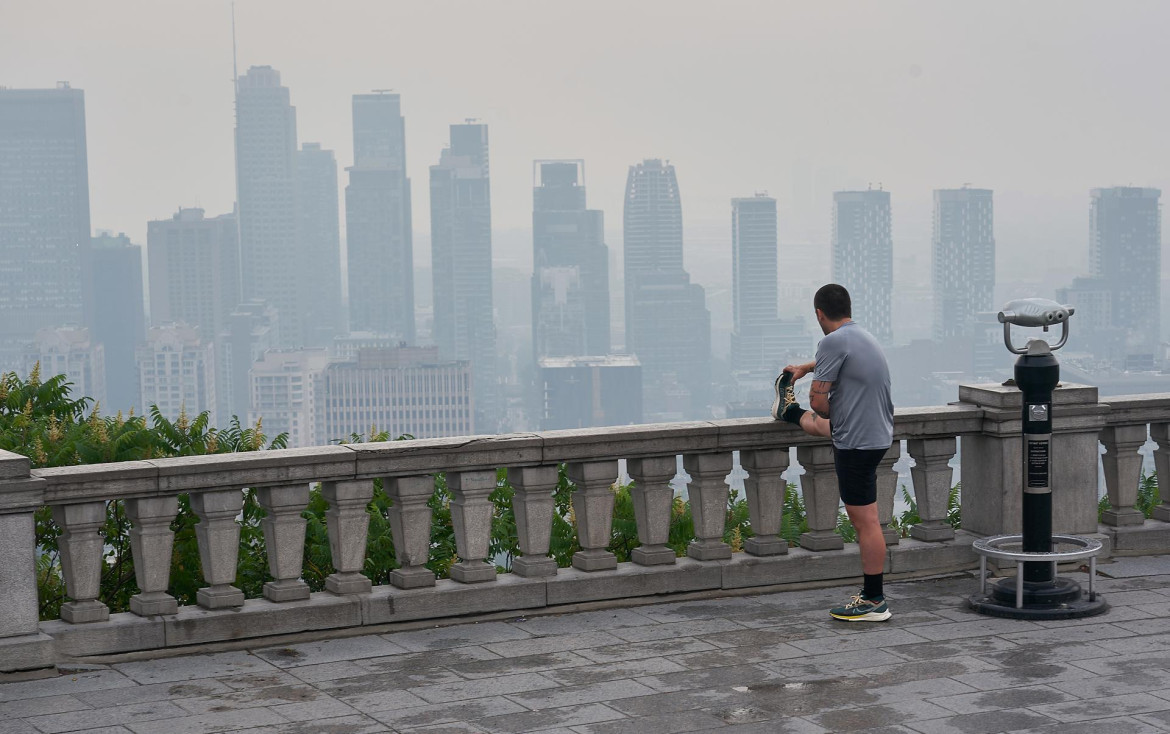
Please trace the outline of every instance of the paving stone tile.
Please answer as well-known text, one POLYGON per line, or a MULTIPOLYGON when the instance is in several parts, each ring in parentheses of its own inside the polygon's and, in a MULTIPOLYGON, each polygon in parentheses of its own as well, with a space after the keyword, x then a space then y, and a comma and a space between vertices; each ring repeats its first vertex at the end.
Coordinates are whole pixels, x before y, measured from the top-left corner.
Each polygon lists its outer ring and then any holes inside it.
POLYGON ((808 658, 808 653, 790 645, 779 643, 771 646, 751 646, 731 647, 667 656, 670 660, 691 669, 698 669, 748 664, 757 664, 789 659, 808 658))
POLYGON ((591 661, 576 653, 563 651, 509 658, 504 658, 471 662, 449 666, 449 670, 462 678, 479 679, 526 672, 537 672, 546 673, 560 669, 591 665, 591 661))
POLYGON ((632 717, 651 716, 695 709, 720 709, 731 706, 746 706, 749 698, 746 693, 727 690, 691 690, 673 693, 659 693, 607 702, 608 706, 632 717))
POLYGON ((990 734, 1015 729, 1031 731, 1040 726, 1055 723, 1053 719, 1033 711, 1023 710, 997 710, 980 713, 963 715, 925 721, 910 722, 905 725, 923 734, 990 734))
POLYGON ((637 682, 659 692, 669 692, 696 689, 734 689, 738 687, 747 688, 783 678, 780 674, 762 667, 753 665, 743 665, 714 668, 705 670, 688 670, 680 672, 638 677, 637 682))
POLYGON ((724 721, 704 711, 692 710, 654 716, 628 718, 602 723, 576 726, 574 730, 580 734, 678 734, 683 732, 708 731, 726 726, 724 721))
MULTIPOLYGON (((824 654, 927 642, 924 637, 906 630, 891 628, 876 628, 864 634, 841 635, 792 641, 788 644, 812 654, 824 654)), ((915 629, 931 629, 927 626, 915 629)))
POLYGON ((1035 707, 1033 710, 1062 722, 1072 722, 1165 711, 1170 710, 1170 701, 1147 693, 1138 693, 1098 698, 1035 707))
POLYGON ((835 636, 835 632, 826 628, 826 626, 809 623, 795 623, 793 624, 761 628, 744 628, 724 632, 701 634, 697 638, 720 648, 741 647, 765 647, 798 640, 835 636))
POLYGON ((1065 645, 1053 643, 1030 643, 1020 644, 1011 649, 976 656, 980 659, 1000 667, 1011 667, 1023 665, 1058 662, 1065 663, 1111 656, 1112 652, 1095 643, 1078 642, 1065 645))
POLYGON ((971 692, 977 689, 958 680, 949 678, 940 678, 900 682, 896 682, 881 686, 867 686, 862 689, 858 687, 862 694, 861 698, 870 700, 874 703, 887 703, 908 700, 916 700, 925 698, 929 696, 943 696, 971 692))
MULTIPOLYGON (((187 713, 200 714, 260 707, 269 707, 288 703, 323 702, 329 700, 329 695, 310 685, 303 683, 287 685, 242 690, 206 696, 176 699, 174 703, 187 713)), ((346 714, 355 712, 347 710, 346 714)), ((326 718, 324 715, 316 718, 326 718)))
POLYGON ((88 691, 107 690, 126 687, 134 687, 135 681, 115 670, 100 670, 70 675, 61 675, 54 678, 47 678, 0 684, 0 702, 64 695, 74 695, 88 691))
MULTIPOLYGON (((1162 635, 1170 633, 1170 619, 1163 616, 1153 619, 1134 620, 1119 622, 1115 626, 1139 635, 1162 635)), ((1163 604, 1163 614, 1165 613, 1163 604)))
POLYGON ((0 720, 11 719, 62 713, 92 708, 82 697, 84 693, 77 696, 67 695, 60 695, 18 700, 0 704, 0 720))
POLYGON ((657 624, 657 622, 644 614, 639 609, 627 608, 554 615, 544 615, 509 620, 509 624, 536 636, 577 633, 583 630, 611 630, 623 628, 657 624))
POLYGON ((160 683, 229 676, 251 673, 277 673, 279 668, 245 651, 185 656, 181 658, 170 658, 115 664, 112 669, 139 683, 160 683))
POLYGON ((288 686, 301 685, 303 681, 288 673, 274 669, 269 672, 259 672, 225 676, 214 679, 234 690, 248 690, 288 685, 288 686))
POLYGON ((747 686, 742 699, 736 701, 735 706, 719 710, 718 715, 726 717, 730 714, 735 720, 741 717, 740 709, 746 708, 749 712, 763 711, 766 718, 799 716, 803 717, 843 708, 849 708, 878 702, 858 683, 859 677, 840 676, 817 679, 780 679, 747 686))
POLYGON ((716 649, 713 645, 690 637, 683 637, 675 639, 657 640, 639 643, 625 643, 618 645, 582 650, 578 653, 594 662, 614 662, 642 658, 678 655, 693 652, 708 651, 716 649))
POLYGON ((721 734, 822 734, 828 730, 801 718, 793 718, 777 717, 763 722, 732 725, 716 730, 721 734))
POLYGON ((475 726, 493 734, 521 734, 525 732, 543 731, 553 727, 562 727, 566 728, 627 718, 625 715, 601 703, 582 704, 483 718, 473 721, 475 726))
POLYGON ((0 720, 0 734, 42 734, 30 724, 21 719, 10 719, 8 720, 0 720))
POLYGON ((537 673, 524 673, 471 681, 456 682, 425 686, 410 689, 410 693, 429 703, 439 703, 493 696, 523 693, 557 687, 555 682, 537 673))
POLYGON ((685 671, 685 667, 667 658, 645 658, 637 660, 559 668, 544 671, 544 675, 562 685, 568 686, 583 685, 611 680, 685 671))
POLYGON ((135 704, 31 717, 26 718, 26 721, 45 734, 79 731, 100 726, 116 726, 159 719, 182 717, 187 712, 171 703, 164 701, 135 704))
POLYGON ((803 717, 831 732, 872 731, 874 727, 897 726, 912 721, 950 716, 952 712, 938 706, 922 701, 911 700, 879 705, 840 709, 803 717))
POLYGON ((369 675, 370 671, 352 661, 346 660, 337 662, 323 663, 287 669, 289 674, 305 682, 312 683, 358 677, 369 675))
POLYGON ((347 661, 401 654, 410 651, 402 646, 377 635, 362 636, 336 639, 255 650, 253 654, 279 668, 288 668, 340 661, 347 661))
POLYGON ((998 666, 975 657, 967 656, 959 656, 948 658, 940 658, 927 661, 918 661, 902 662, 895 664, 861 668, 855 671, 862 675, 877 680, 894 680, 905 681, 944 678, 971 673, 997 669, 998 666))
POLYGON ((928 698, 929 702, 949 710, 957 714, 971 714, 1003 709, 1029 708, 1041 705, 1076 700, 1072 696, 1049 685, 1035 685, 928 698))
POLYGON ((804 680, 849 677, 863 677, 857 670, 875 663, 889 665, 901 663, 903 659, 880 650, 857 650, 813 656, 805 654, 800 657, 763 663, 761 666, 794 680, 804 680))
POLYGON ((627 679, 581 685, 552 688, 511 694, 507 694, 508 698, 532 710, 538 710, 599 702, 608 702, 651 694, 655 691, 646 685, 627 679))
POLYGON ((1121 556, 1111 559, 1110 563, 1098 566, 1098 571, 1102 574, 1112 578, 1123 578, 1139 576, 1148 578, 1167 573, 1167 559, 1161 556, 1132 556, 1128 557, 1121 556))
POLYGON ((995 653, 1006 652, 1018 649, 1018 645, 998 637, 986 636, 980 637, 957 638, 943 642, 936 642, 883 647, 884 651, 907 660, 926 660, 967 655, 978 656, 995 653))
POLYGON ((524 707, 500 696, 453 703, 436 704, 408 707, 396 707, 377 712, 369 713, 370 717, 399 731, 412 730, 416 727, 434 726, 495 716, 516 714, 527 711, 524 707))
MULTIPOLYGON (((1125 629, 1125 625, 1136 624, 1138 622, 1124 622, 1117 625, 1108 624, 1092 625, 1067 625, 1061 627, 1014 633, 1007 633, 1003 635, 1005 639, 1019 644, 1034 643, 1055 643, 1066 644, 1074 642, 1095 642, 1112 639, 1134 636, 1139 633, 1125 629)), ((1170 627, 1166 630, 1170 633, 1170 627)))
POLYGON ((384 639, 409 651, 414 652, 481 645, 492 643, 530 638, 532 634, 519 626, 501 622, 488 622, 484 623, 456 625, 383 635, 384 639))
POLYGON ((957 639, 995 635, 1005 635, 1012 632, 1040 631, 1044 630, 1033 622, 1022 620, 1004 619, 981 616, 977 618, 965 621, 911 627, 908 629, 923 638, 933 641, 947 641, 957 639))
POLYGON ((479 646, 471 646, 403 655, 366 659, 354 661, 357 665, 375 673, 401 672, 425 670, 436 668, 452 667, 471 662, 489 660, 500 660, 502 657, 479 646))
POLYGON ((1101 734, 1106 731, 1110 734, 1150 734, 1156 732, 1164 732, 1170 729, 1145 723, 1141 719, 1158 715, 1157 713, 1135 717, 1120 717, 1075 723, 1061 723, 1023 730, 1015 730, 1004 734, 1101 734))
MULTIPOLYGON (((1158 731, 1170 731, 1170 711, 1159 711, 1138 715, 1133 718, 1141 723, 1156 727, 1158 731)), ((1112 734, 1119 734, 1118 730, 1111 728, 1107 730, 1112 734)))
POLYGON ((706 619, 690 620, 671 623, 627 628, 613 630, 611 634, 628 642, 639 642, 685 636, 698 637, 704 637, 711 634, 747 630, 744 626, 731 619, 717 617, 706 619))
POLYGON ((231 692, 235 689, 216 679, 200 679, 191 681, 151 684, 107 690, 79 693, 75 697, 92 708, 100 708, 150 702, 216 695, 231 692))
POLYGON ((467 722, 452 722, 433 726, 426 726, 413 729, 403 730, 411 734, 488 734, 484 729, 467 722))
POLYGON ((1170 635, 1135 635, 1135 636, 1106 640, 1100 640, 1095 643, 1115 653, 1125 655, 1146 653, 1160 651, 1170 651, 1170 635))
POLYGON ((1127 674, 1113 676, 1085 678, 1076 680, 1055 682, 1050 684, 1055 688, 1066 692, 1077 698, 1085 699, 1134 693, 1161 691, 1170 691, 1170 672, 1163 670, 1149 670, 1140 675, 1127 674))
POLYGON ((528 656, 537 654, 579 650, 589 648, 610 646, 623 643, 622 639, 609 632, 603 631, 586 631, 571 634, 531 637, 499 643, 484 644, 483 647, 503 658, 528 656))
POLYGON ((127 728, 136 734, 209 734, 261 726, 278 726, 288 723, 281 716, 267 709, 261 708, 252 708, 177 718, 127 724, 127 728))
POLYGON ((1091 673, 1069 663, 1039 663, 1032 665, 1022 665, 1012 666, 992 671, 955 676, 954 680, 961 682, 977 690, 990 690, 1005 689, 1038 684, 1051 684, 1057 681, 1090 677, 1091 673))
MULTIPOLYGON (((1139 652, 1120 655, 1111 653, 1110 657, 1096 657, 1091 659, 1073 660, 1072 664, 1098 675, 1107 676, 1125 674, 1140 675, 1149 671, 1164 670, 1170 670, 1170 649, 1147 652, 1139 652)), ((1100 644, 1103 649, 1105 643, 1100 644)))
POLYGON ((391 731, 388 727, 368 717, 357 715, 318 719, 288 723, 277 726, 269 726, 237 730, 242 734, 383 734, 391 731))
POLYGON ((423 705, 428 702, 410 692, 410 685, 414 683, 421 685, 462 680, 449 671, 440 669, 427 673, 421 673, 416 675, 386 674, 371 674, 367 677, 323 682, 316 685, 322 692, 345 703, 363 713, 372 713, 396 707, 417 706, 423 705))
POLYGON ((293 722, 303 722, 315 719, 357 715, 358 711, 337 699, 326 696, 322 696, 312 701, 290 703, 279 705, 270 705, 270 710, 293 722))
POLYGON ((739 612, 750 614, 767 613, 768 610, 761 609, 761 601, 756 597, 743 596, 717 599, 677 602, 660 604, 644 607, 639 610, 642 614, 659 623, 682 622, 699 619, 734 617, 739 612))

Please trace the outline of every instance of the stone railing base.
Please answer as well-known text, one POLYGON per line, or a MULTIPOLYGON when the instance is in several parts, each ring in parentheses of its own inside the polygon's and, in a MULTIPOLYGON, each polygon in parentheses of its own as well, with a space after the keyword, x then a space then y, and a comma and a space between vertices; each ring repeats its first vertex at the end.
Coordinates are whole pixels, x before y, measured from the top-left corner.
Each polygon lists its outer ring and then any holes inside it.
POLYGON ((1102 526, 1102 532, 1109 537, 1114 555, 1140 555, 1170 553, 1170 523, 1153 520, 1144 520, 1143 524, 1117 527, 1102 526))
POLYGON ((58 660, 54 638, 42 632, 37 634, 0 638, 0 673, 44 668, 52 666, 58 660))
MULTIPOLYGON (((730 560, 702 561, 682 557, 675 564, 648 566, 622 562, 615 570, 588 572, 567 568, 550 577, 523 577, 516 574, 499 574, 495 581, 470 585, 441 579, 432 587, 404 590, 387 585, 375 587, 368 593, 341 596, 326 592, 313 593, 308 600, 280 602, 252 598, 239 608, 218 610, 183 605, 175 615, 143 617, 128 613, 112 614, 107 622, 72 624, 58 620, 40 623, 42 634, 29 641, 28 651, 12 656, 0 640, 0 671, 41 667, 72 659, 309 632, 510 611, 525 612, 581 603, 666 596, 690 592, 742 589, 861 579, 858 546, 849 543, 843 550, 815 552, 793 547, 786 555, 759 557, 737 552, 730 560)), ((960 531, 953 541, 935 543, 906 539, 887 550, 887 572, 896 575, 918 575, 976 568, 978 561, 970 546, 974 536, 960 531)))

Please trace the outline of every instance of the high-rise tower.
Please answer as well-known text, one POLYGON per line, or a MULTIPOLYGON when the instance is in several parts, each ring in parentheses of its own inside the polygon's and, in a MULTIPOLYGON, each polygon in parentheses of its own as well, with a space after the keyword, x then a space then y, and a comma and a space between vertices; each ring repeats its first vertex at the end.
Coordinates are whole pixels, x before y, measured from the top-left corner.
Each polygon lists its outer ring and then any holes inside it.
POLYGON ((992 190, 962 188, 947 190, 935 190, 932 247, 932 281, 934 296, 934 338, 940 341, 953 337, 970 338, 975 332, 977 314, 989 312, 994 308, 995 266, 995 250, 992 190))
POLYGON ((55 89, 0 89, 0 262, 0 370, 17 368, 24 342, 31 341, 41 328, 83 324, 90 317, 88 255, 90 248, 90 221, 84 95, 64 82, 55 89))
POLYGON ((1093 189, 1090 217, 1090 257, 1092 273, 1110 294, 1112 331, 1124 335, 1121 355, 1133 366, 1141 365, 1153 370, 1160 342, 1161 274, 1161 245, 1160 190, 1155 188, 1116 187, 1093 189))
POLYGON ((311 302, 306 315, 306 344, 317 347, 330 346, 334 337, 344 333, 345 320, 343 311, 341 287, 341 264, 337 165, 333 151, 322 148, 319 143, 304 143, 297 155, 298 169, 298 192, 299 234, 304 261, 301 266, 311 273, 311 291, 304 296, 311 302))
POLYGON ((145 338, 142 249, 123 234, 117 235, 102 233, 92 239, 91 262, 94 282, 102 287, 101 297, 94 299, 91 334, 104 348, 106 402, 102 405, 103 413, 128 412, 132 406, 142 412, 144 406, 139 404, 135 351, 145 338))
POLYGON ((379 93, 353 95, 354 166, 348 168, 349 182, 346 191, 347 253, 349 281, 350 330, 392 335, 409 344, 416 341, 415 323, 410 182, 405 171, 405 130, 399 94, 379 93))
POLYGON ((243 298, 263 298, 276 308, 280 314, 282 343, 289 346, 301 346, 311 341, 314 278, 299 235, 297 138, 295 109, 290 103, 289 89, 281 85, 280 73, 269 66, 253 66, 237 80, 236 123, 236 171, 243 298))
POLYGON ((651 158, 629 168, 623 213, 626 347, 642 364, 644 414, 651 421, 709 417, 711 366, 710 318, 703 288, 691 280, 683 265, 683 236, 681 198, 674 165, 651 158))
POLYGON ((587 209, 583 161, 540 161, 536 165, 540 183, 534 188, 533 230, 534 264, 532 287, 533 346, 536 360, 552 357, 604 356, 610 352, 610 319, 608 265, 608 249, 604 242, 602 211, 587 209))
POLYGON ((851 296, 853 317, 881 342, 887 344, 892 343, 891 303, 893 284, 893 250, 891 232, 890 192, 879 190, 834 192, 832 244, 832 281, 846 287, 851 296))
POLYGON ((493 430, 501 419, 499 390, 496 377, 496 335, 493 314, 491 212, 488 125, 468 123, 450 125, 450 145, 441 152, 439 163, 430 167, 430 183, 434 325, 434 337, 443 360, 470 361, 476 409, 476 426, 480 431, 493 430))

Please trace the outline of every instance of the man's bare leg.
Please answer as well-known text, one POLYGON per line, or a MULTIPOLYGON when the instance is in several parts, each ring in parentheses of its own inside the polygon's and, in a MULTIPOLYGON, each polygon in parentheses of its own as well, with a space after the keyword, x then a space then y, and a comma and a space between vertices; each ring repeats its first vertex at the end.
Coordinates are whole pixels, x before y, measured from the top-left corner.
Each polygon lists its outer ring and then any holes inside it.
POLYGON ((882 574, 884 570, 886 551, 885 539, 882 532, 877 512, 877 502, 862 506, 854 505, 845 505, 846 512, 856 531, 859 545, 863 569, 863 573, 871 575, 882 574))
POLYGON ((831 438, 831 424, 829 419, 823 418, 811 411, 807 411, 802 416, 800 422, 800 427, 808 434, 815 436, 827 438, 831 438))

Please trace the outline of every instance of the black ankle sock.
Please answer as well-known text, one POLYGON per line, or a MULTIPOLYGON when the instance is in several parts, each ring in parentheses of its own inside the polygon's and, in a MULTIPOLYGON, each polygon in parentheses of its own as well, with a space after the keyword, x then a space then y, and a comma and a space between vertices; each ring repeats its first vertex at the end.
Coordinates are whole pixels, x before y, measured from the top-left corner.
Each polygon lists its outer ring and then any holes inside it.
POLYGON ((781 414, 781 419, 799 427, 802 417, 807 411, 795 404, 793 404, 781 414))
POLYGON ((877 574, 864 574, 864 584, 863 593, 866 598, 872 600, 884 598, 883 589, 883 573, 877 574))

